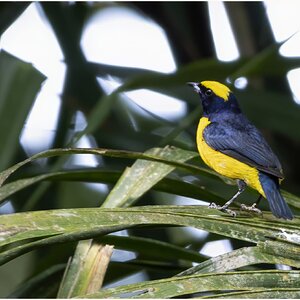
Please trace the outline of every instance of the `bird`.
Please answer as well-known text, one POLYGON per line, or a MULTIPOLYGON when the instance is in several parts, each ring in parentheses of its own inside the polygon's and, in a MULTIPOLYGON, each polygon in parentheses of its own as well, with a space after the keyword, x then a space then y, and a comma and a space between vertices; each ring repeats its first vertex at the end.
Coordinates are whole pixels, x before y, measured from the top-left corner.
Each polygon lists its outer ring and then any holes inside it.
MULTIPOLYGON (((240 109, 237 99, 232 91, 225 85, 217 81, 206 80, 199 83, 195 82, 187 82, 200 97, 203 109, 203 113, 197 128, 196 141, 198 151, 204 163, 221 175, 233 179, 237 180, 238 191, 225 204, 221 206, 211 203, 210 207, 216 208, 231 215, 236 216, 235 212, 229 208, 236 198, 249 186, 258 192, 260 196, 266 198, 269 204, 270 210, 275 217, 287 220, 293 220, 293 215, 291 210, 285 201, 281 193, 279 184, 284 177, 282 168, 279 160, 270 147, 261 133, 247 118, 240 109)), ((255 208, 256 203, 250 207, 242 206, 258 212, 261 212, 255 208)))

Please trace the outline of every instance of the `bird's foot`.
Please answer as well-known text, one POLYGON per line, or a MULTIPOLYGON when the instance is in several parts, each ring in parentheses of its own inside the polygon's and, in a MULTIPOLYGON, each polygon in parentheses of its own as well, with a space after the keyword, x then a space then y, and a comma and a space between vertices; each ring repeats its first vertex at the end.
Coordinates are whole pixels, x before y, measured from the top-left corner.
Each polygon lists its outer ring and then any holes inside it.
POLYGON ((228 209, 228 206, 220 206, 212 202, 212 203, 209 204, 208 208, 215 209, 222 211, 227 213, 233 217, 236 217, 237 213, 234 211, 230 209, 228 209))
POLYGON ((254 203, 254 204, 250 206, 246 206, 245 204, 241 204, 240 208, 242 208, 240 209, 244 211, 253 212, 258 214, 262 214, 262 211, 256 207, 256 203, 254 203))

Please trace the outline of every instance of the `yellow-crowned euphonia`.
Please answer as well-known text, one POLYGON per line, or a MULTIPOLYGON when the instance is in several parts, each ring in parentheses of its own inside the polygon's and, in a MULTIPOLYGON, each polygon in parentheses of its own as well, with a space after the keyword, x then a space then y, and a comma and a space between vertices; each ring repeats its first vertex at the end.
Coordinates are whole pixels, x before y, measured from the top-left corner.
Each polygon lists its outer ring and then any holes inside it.
POLYGON ((267 199, 271 210, 274 216, 285 219, 292 219, 293 215, 290 209, 281 195, 279 188, 279 180, 284 177, 281 165, 278 159, 260 132, 245 116, 241 111, 236 98, 232 92, 227 86, 215 81, 203 81, 199 83, 188 82, 200 96, 203 109, 203 115, 200 120, 198 127, 196 140, 199 153, 204 162, 210 167, 220 174, 233 179, 237 179, 238 187, 238 192, 227 202, 222 206, 212 205, 218 209, 232 213, 228 207, 245 189, 247 185, 258 191, 260 195, 267 199))

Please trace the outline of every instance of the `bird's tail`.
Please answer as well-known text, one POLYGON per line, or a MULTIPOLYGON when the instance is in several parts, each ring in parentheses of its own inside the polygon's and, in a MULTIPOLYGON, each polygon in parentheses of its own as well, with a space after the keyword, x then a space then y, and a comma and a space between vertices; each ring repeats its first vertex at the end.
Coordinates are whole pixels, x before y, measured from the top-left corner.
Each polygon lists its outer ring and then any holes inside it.
POLYGON ((293 219, 293 215, 289 207, 282 196, 280 192, 278 178, 275 177, 271 175, 261 172, 259 172, 259 179, 264 192, 269 204, 271 212, 278 218, 289 219, 293 219))

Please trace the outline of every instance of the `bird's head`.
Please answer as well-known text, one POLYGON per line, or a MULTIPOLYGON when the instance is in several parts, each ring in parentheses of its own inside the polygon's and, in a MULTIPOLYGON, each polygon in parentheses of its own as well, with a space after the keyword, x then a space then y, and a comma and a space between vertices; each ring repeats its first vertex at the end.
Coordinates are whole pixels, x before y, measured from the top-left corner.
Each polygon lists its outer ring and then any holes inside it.
POLYGON ((240 111, 237 101, 234 95, 228 87, 223 84, 216 81, 203 81, 199 83, 193 82, 188 82, 187 84, 193 87, 196 93, 198 93, 200 96, 203 108, 204 115, 209 115, 215 113, 224 112, 229 111, 235 113, 239 113, 240 111))

